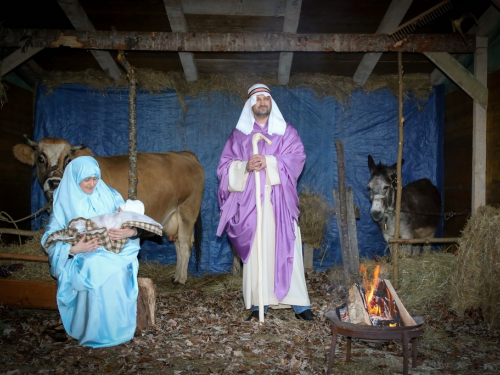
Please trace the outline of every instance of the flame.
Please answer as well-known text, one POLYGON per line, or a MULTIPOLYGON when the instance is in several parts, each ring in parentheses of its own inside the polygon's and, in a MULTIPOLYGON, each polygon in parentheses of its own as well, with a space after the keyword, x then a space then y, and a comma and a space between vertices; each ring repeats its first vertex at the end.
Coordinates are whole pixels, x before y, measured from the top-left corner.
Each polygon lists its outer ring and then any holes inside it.
POLYGON ((365 291, 365 297, 368 309, 370 314, 381 316, 382 312, 380 306, 374 303, 374 294, 377 288, 379 283, 379 279, 380 265, 377 265, 373 273, 373 278, 371 284, 369 281, 367 275, 367 270, 363 263, 360 267, 360 272, 363 276, 363 287, 365 291))

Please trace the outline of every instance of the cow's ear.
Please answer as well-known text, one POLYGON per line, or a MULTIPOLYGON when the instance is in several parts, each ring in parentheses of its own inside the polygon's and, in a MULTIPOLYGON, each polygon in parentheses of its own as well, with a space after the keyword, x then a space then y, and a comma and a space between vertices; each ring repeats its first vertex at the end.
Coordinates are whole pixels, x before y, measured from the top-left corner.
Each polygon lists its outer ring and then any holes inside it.
POLYGON ((35 164, 35 151, 31 147, 26 144, 18 144, 13 147, 13 153, 16 159, 23 163, 28 164, 32 166, 35 164))
POLYGON ((87 148, 85 148, 81 150, 76 150, 73 154, 73 158, 76 158, 82 156, 93 156, 91 149, 87 148))

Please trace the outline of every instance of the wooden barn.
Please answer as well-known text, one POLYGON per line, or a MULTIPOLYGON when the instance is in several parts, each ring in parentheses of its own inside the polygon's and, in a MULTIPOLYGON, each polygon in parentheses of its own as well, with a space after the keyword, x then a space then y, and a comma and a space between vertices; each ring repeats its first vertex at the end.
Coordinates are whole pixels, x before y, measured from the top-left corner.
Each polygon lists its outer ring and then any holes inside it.
MULTIPOLYGON (((201 287, 188 288, 193 280, 230 274, 234 266, 233 252, 225 235, 218 238, 217 167, 223 146, 239 118, 249 87, 257 82, 268 85, 286 120, 297 128, 308 156, 298 184, 299 193, 313 192, 335 213, 327 218, 320 241, 305 245, 312 306, 322 318, 337 302, 336 267, 346 267, 349 251, 356 266, 365 259, 380 259, 400 248, 399 233, 389 245, 370 215, 368 154, 385 165, 398 164, 398 186, 426 177, 437 187, 442 200, 435 240, 426 240, 448 255, 459 252, 469 219, 485 206, 498 208, 500 201, 500 3, 496 0, 357 0, 146 0, 142 1, 90 0, 19 0, 0 4, 0 130, 0 163, 3 172, 0 181, 0 238, 3 249, 30 239, 29 231, 42 231, 48 216, 47 212, 28 218, 48 204, 33 167, 15 159, 12 148, 28 139, 37 142, 46 137, 64 138, 72 145, 86 144, 97 156, 128 154, 130 123, 135 125, 138 152, 190 151, 196 154, 206 174, 201 211, 203 234, 200 267, 196 267, 193 251, 186 288, 157 290, 156 307, 157 324, 133 339, 143 347, 153 348, 156 338, 172 342, 172 353, 140 349, 135 344, 86 352, 73 341, 55 340, 49 333, 57 324, 57 309, 25 315, 30 322, 44 318, 35 334, 55 352, 64 346, 71 352, 68 363, 55 371, 65 372, 80 362, 90 371, 157 373, 324 373, 328 370, 331 333, 326 325, 316 322, 311 337, 286 332, 282 349, 269 342, 287 323, 306 333, 308 327, 279 316, 258 333, 239 323, 242 319, 241 286, 233 290, 227 280, 216 281, 233 300, 222 302, 201 287), (346 220, 342 199, 347 187, 350 220, 346 220), (193 326, 199 325, 213 330, 215 338, 203 328, 197 333, 193 326), (251 345, 262 335, 258 350, 251 345), (344 238, 348 225, 351 229, 349 241, 344 238), (242 342, 237 336, 248 335, 249 342, 242 342)), ((500 359, 488 345, 498 337, 499 315, 481 307, 486 319, 479 310, 469 309, 468 319, 474 320, 479 333, 466 336, 469 344, 486 337, 484 347, 473 344, 481 361, 475 368, 451 364, 435 365, 430 350, 419 351, 420 373, 500 372, 500 359)), ((31 360, 38 355, 41 368, 48 370, 53 361, 39 347, 30 354, 24 343, 17 358, 11 341, 26 335, 11 316, 27 314, 23 308, 8 308, 0 304, 0 328, 8 331, 0 341, 10 349, 0 355, 0 365, 9 373, 30 373, 32 369, 17 364, 23 356, 31 360)), ((364 373, 363 366, 376 372, 407 370, 407 346, 396 340, 395 351, 404 352, 404 359, 373 355, 379 348, 353 343, 353 349, 373 357, 348 365, 338 373, 364 373)), ((166 237, 141 241, 140 264, 170 265, 176 262, 175 248, 166 237)), ((404 298, 411 299, 404 279, 407 265, 404 259, 386 274, 404 298)), ((426 304, 445 305, 443 294, 418 306, 409 301, 410 308, 429 319, 421 309, 426 304)), ((436 322, 447 318, 459 327, 463 320, 442 312, 436 314, 436 322)), ((447 271, 432 271, 451 279, 453 258, 446 258, 447 271)), ((345 350, 344 341, 337 342, 337 353, 351 350, 350 337, 345 350)), ((437 343, 444 340, 425 336, 419 340, 437 343)), ((13 259, 0 258, 0 266, 13 263, 13 259)), ((43 307, 55 308, 54 301, 43 307)))

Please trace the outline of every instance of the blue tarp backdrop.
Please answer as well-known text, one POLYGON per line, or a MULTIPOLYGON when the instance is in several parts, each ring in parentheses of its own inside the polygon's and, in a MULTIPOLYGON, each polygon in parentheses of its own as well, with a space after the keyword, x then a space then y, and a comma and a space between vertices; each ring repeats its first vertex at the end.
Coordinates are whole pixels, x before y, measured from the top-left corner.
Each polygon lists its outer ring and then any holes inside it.
MULTIPOLYGON (((338 187, 337 157, 334 143, 337 139, 343 142, 345 163, 346 185, 352 187, 355 205, 360 207, 361 218, 356 222, 360 256, 382 255, 387 245, 369 214, 370 205, 366 185, 369 179, 367 157, 370 153, 376 162, 391 164, 396 163, 398 143, 398 99, 386 89, 364 94, 360 89, 352 94, 349 106, 343 107, 332 97, 317 98, 311 89, 272 87, 273 97, 287 121, 297 128, 305 147, 307 158, 304 170, 299 180, 299 191, 305 189, 323 195, 333 207, 332 189, 338 187)), ((198 156, 205 170, 206 179, 202 207, 203 230, 202 259, 199 271, 195 272, 193 251, 189 268, 191 274, 218 273, 230 272, 232 263, 232 253, 225 235, 221 238, 216 236, 219 214, 216 191, 218 184, 216 170, 222 149, 242 110, 242 101, 217 92, 185 98, 188 111, 184 112, 175 91, 169 90, 158 94, 138 93, 136 102, 138 135, 137 146, 139 152, 156 152, 190 150, 198 156)), ((103 94, 97 90, 79 85, 65 85, 53 90, 40 85, 36 96, 34 141, 38 141, 47 136, 64 138, 74 145, 84 142, 96 155, 103 156, 128 153, 128 131, 129 123, 128 90, 103 94)), ((431 179, 442 192, 443 160, 444 88, 438 85, 425 103, 407 99, 404 104, 404 143, 402 176, 404 184, 423 177, 431 179)), ((335 216, 327 225, 326 254, 315 251, 314 267, 318 270, 323 270, 343 261, 335 216)), ((164 238, 162 244, 149 240, 143 242, 140 254, 141 261, 158 261, 165 264, 176 262, 175 247, 164 238)), ((37 210, 46 203, 42 190, 33 174, 32 185, 32 209, 37 210)), ((33 223, 34 230, 42 225, 42 218, 33 223)))

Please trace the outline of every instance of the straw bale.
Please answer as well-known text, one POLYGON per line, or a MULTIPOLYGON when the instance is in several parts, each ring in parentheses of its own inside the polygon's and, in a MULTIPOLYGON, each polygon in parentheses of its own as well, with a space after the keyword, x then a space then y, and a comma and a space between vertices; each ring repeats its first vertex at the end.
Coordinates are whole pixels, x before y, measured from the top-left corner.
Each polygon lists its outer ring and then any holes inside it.
POLYGON ((313 193, 307 187, 299 194, 299 205, 300 217, 299 217, 302 240, 303 243, 306 243, 316 247, 320 246, 324 239, 325 235, 325 229, 326 225, 334 213, 334 209, 329 205, 325 197, 318 193, 313 193))
POLYGON ((459 239, 458 255, 454 264, 450 285, 449 301, 451 306, 457 313, 461 314, 471 309, 481 309, 485 321, 495 328, 500 328, 500 209, 489 206, 483 206, 469 219, 459 239))

